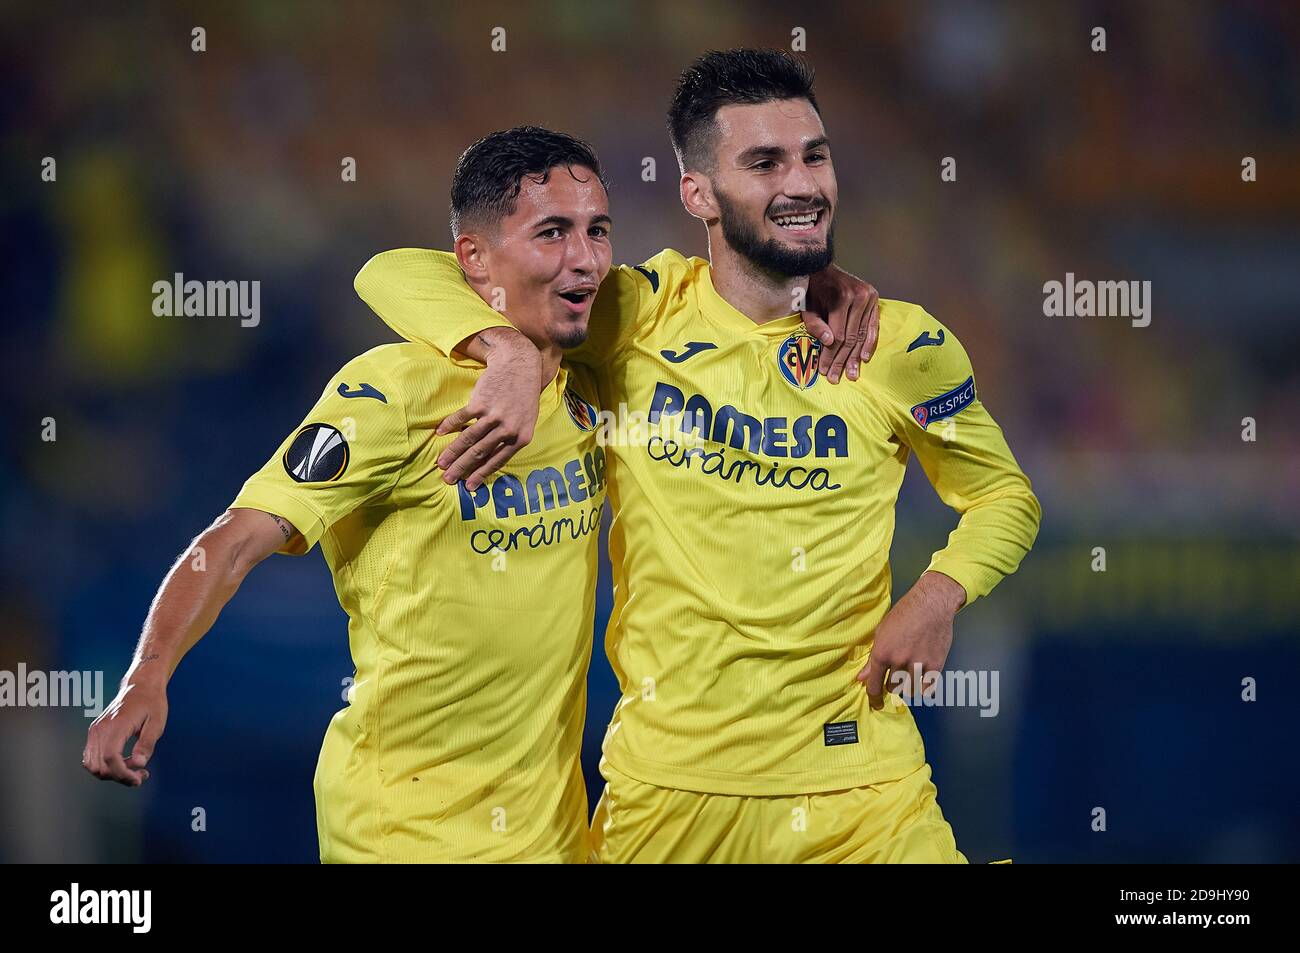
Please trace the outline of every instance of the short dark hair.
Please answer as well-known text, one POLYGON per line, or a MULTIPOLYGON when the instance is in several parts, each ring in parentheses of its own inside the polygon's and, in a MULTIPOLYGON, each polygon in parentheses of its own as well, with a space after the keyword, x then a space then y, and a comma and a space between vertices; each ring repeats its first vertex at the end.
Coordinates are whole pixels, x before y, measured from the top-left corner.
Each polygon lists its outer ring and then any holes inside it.
POLYGON ((721 106, 737 104, 756 104, 778 100, 804 98, 821 115, 813 91, 814 71, 810 64, 783 51, 766 49, 736 49, 727 51, 709 51, 695 61, 681 74, 669 108, 668 123, 673 146, 683 171, 690 169, 710 170, 713 164, 717 130, 716 115, 721 106))
POLYGON ((453 238, 469 227, 490 227, 515 211, 522 180, 527 175, 545 184, 553 168, 583 166, 592 170, 604 187, 609 190, 598 159, 590 144, 571 136, 535 126, 521 126, 492 133, 470 145, 459 158, 452 182, 450 220, 453 238))

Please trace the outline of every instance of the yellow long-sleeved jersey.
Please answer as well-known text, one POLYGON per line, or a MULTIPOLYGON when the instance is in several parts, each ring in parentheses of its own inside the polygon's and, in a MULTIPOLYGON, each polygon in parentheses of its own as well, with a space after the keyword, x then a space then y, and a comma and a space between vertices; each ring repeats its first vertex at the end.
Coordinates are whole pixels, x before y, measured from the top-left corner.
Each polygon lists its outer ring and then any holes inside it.
MULTIPOLYGON (((858 380, 831 386, 816 371, 818 348, 797 314, 757 325, 715 292, 708 262, 667 250, 639 266, 612 269, 595 300, 589 341, 569 358, 591 367, 604 415, 601 431, 609 462, 615 604, 606 634, 606 650, 623 691, 605 737, 604 756, 627 776, 664 787, 737 795, 782 795, 845 789, 899 777, 924 762, 923 744, 908 707, 894 704, 873 712, 856 677, 869 655, 874 630, 891 604, 889 556, 898 493, 908 457, 914 452, 942 500, 961 514, 960 523, 928 566, 963 585, 969 605, 1015 569, 1036 537, 1041 511, 1031 487, 978 396, 970 361, 955 335, 915 304, 882 299, 880 343, 858 380)), ((405 248, 379 255, 357 276, 357 291, 400 335, 450 352, 469 335, 506 322, 467 287, 451 254, 405 248)))

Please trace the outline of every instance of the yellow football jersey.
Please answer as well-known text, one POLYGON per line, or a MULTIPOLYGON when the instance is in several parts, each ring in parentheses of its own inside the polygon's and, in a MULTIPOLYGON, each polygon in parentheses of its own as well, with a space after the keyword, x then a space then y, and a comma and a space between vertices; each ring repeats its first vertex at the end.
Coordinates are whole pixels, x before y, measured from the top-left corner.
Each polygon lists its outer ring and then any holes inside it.
MULTIPOLYGON (((610 550, 616 589, 605 645, 623 692, 605 737, 604 758, 622 773, 652 785, 721 794, 768 796, 840 790, 903 777, 925 762, 922 741, 908 706, 891 704, 872 712, 857 675, 867 660, 875 628, 891 604, 890 551, 898 492, 908 458, 914 452, 939 495, 962 519, 929 566, 963 584, 970 604, 1016 568, 1036 536, 1041 513, 1036 497, 977 393, 969 358, 953 333, 916 305, 882 299, 879 346, 858 380, 831 385, 817 373, 818 343, 807 334, 799 314, 757 325, 715 292, 708 262, 667 250, 639 266, 612 269, 594 302, 590 341, 570 358, 591 365, 601 406, 618 420, 606 428, 612 511, 610 550)), ((357 278, 357 290, 398 333, 448 352, 471 334, 506 321, 473 294, 448 253, 406 248, 375 257, 357 278)))
POLYGON ((301 531, 306 552, 319 540, 347 620, 355 677, 345 706, 328 725, 314 781, 321 857, 325 862, 586 861, 587 799, 580 764, 605 468, 603 449, 596 445, 594 391, 584 372, 563 370, 541 394, 535 440, 475 493, 443 483, 436 457, 452 438, 433 433, 445 415, 465 404, 483 365, 447 357, 419 343, 379 346, 351 361, 332 379, 302 424, 246 483, 232 505, 279 514, 301 531))

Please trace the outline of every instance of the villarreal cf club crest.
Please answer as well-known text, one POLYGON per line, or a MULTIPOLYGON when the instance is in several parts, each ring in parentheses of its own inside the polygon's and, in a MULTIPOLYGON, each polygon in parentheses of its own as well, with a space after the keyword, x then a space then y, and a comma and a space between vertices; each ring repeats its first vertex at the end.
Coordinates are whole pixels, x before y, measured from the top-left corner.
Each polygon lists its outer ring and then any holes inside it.
POLYGON ((564 403, 572 420, 581 431, 593 431, 596 427, 598 420, 596 408, 571 389, 566 388, 564 395, 564 403))
POLYGON ((817 366, 821 343, 806 333, 800 333, 791 336, 782 343, 777 354, 777 362, 782 374, 790 384, 801 390, 810 388, 817 381, 819 374, 817 366))

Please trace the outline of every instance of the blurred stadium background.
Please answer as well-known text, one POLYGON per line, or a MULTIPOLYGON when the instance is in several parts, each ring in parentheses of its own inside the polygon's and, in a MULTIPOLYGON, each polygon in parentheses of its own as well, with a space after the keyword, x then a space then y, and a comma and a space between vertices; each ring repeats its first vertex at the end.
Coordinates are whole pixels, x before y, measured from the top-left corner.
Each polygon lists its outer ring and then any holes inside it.
MULTIPOLYGON (((617 261, 639 261, 667 245, 703 255, 703 230, 681 210, 663 113, 677 72, 706 48, 789 45, 792 28, 804 27, 840 180, 838 260, 891 296, 921 303, 964 338, 982 390, 1045 505, 1043 533, 1021 572, 959 618, 952 667, 998 670, 1002 702, 996 719, 968 709, 918 711, 944 809, 972 861, 1298 861, 1300 777, 1294 754, 1300 650, 1300 377, 1294 360, 1300 280, 1300 24, 1295 4, 1251 2, 787 4, 554 0, 546 5, 341 3, 116 5, 4 4, 0 11, 4 320, 0 668, 103 670, 111 698, 158 582, 184 544, 221 511, 349 356, 394 338, 353 294, 352 275, 378 249, 446 245, 449 178, 459 151, 482 134, 527 121, 579 134, 597 146, 612 181, 617 261), (1155 317, 1146 329, 1121 318, 1045 318, 1042 285, 1069 272, 1090 279, 1151 280, 1155 317), (151 284, 177 271, 191 278, 262 281, 262 319, 154 317, 151 284), (957 182, 940 182, 941 157, 957 158, 957 182), (1107 28, 1107 52, 1090 51, 1092 27, 1107 28), (40 181, 42 157, 57 158, 57 182, 40 181), (1242 157, 1258 160, 1258 182, 1241 181, 1242 157), (193 26, 207 29, 207 52, 190 51, 193 26), (1244 677, 1258 679, 1258 702, 1240 700, 1244 677), (506 27, 507 52, 489 50, 494 26, 506 27), (657 159, 658 181, 641 181, 642 157, 657 159), (354 156, 358 181, 341 181, 340 161, 354 156), (57 441, 40 440, 44 417, 57 419, 57 441), (1242 441, 1242 418, 1256 418, 1258 440, 1242 441), (1096 806, 1107 810, 1106 832, 1090 829, 1096 806), (1106 548, 1107 572, 1090 569, 1097 546, 1106 548)), ((96 782, 78 765, 88 720, 76 709, 0 708, 0 861, 315 861, 311 776, 322 734, 350 673, 344 619, 319 552, 261 566, 172 681, 170 722, 143 790, 96 782), (193 808, 206 809, 207 832, 190 830, 193 808)), ((905 487, 893 555, 900 594, 942 544, 953 520, 914 465, 905 487)), ((598 640, 591 671, 586 763, 594 807, 599 739, 616 693, 598 640)), ((597 631, 610 604, 606 566, 597 631)))

